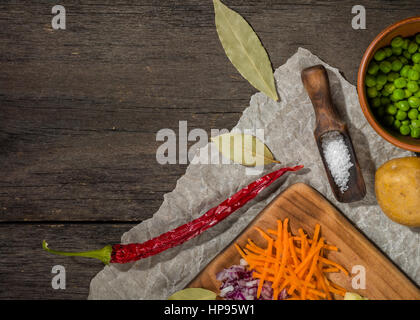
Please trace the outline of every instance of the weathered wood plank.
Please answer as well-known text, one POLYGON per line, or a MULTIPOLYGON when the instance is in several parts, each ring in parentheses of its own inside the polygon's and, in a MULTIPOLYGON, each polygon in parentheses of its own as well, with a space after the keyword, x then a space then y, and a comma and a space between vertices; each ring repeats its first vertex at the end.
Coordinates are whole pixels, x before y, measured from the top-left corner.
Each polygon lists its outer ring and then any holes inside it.
POLYGON ((119 243, 122 234, 130 229, 134 224, 40 224, 0 224, 0 241, 2 245, 0 251, 1 260, 0 269, 0 299, 87 299, 90 281, 103 267, 103 264, 98 260, 56 256, 43 251, 41 247, 42 240, 46 239, 54 247, 69 250, 89 250, 98 249, 108 244, 119 243), (61 265, 65 267, 66 275, 66 289, 53 289, 51 283, 53 276, 51 270, 54 265, 61 265))

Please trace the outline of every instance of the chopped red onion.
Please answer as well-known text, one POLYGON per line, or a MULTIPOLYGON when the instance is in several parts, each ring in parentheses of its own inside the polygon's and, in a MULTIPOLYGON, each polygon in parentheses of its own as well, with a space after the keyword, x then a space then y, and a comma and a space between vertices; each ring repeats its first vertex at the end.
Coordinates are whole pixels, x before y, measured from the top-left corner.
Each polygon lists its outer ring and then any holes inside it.
MULTIPOLYGON (((221 297, 227 300, 257 300, 257 295, 258 287, 260 280, 252 277, 253 270, 247 270, 245 265, 241 260, 241 265, 234 265, 216 274, 216 279, 222 282, 220 289, 220 297, 221 297)), ((259 300, 272 300, 273 296, 273 290, 269 281, 265 281, 262 288, 259 300)), ((286 299, 287 295, 286 290, 282 290, 277 298, 280 300, 286 299)))

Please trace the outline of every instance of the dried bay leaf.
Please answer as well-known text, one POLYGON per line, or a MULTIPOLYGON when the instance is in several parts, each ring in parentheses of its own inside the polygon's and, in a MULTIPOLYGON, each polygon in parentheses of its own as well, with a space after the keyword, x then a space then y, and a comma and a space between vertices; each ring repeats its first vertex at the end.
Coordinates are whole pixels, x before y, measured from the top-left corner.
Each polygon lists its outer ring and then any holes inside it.
POLYGON ((275 85, 272 67, 267 53, 256 34, 243 17, 223 4, 220 0, 213 0, 215 11, 215 19, 216 27, 220 40, 228 58, 244 78, 248 80, 254 87, 264 93, 277 102, 278 96, 275 85))
POLYGON ((264 165, 272 163, 281 163, 275 159, 272 153, 266 145, 260 140, 254 136, 248 134, 238 133, 227 133, 211 138, 211 140, 217 147, 219 151, 224 157, 242 165, 249 166, 264 165))
POLYGON ((174 294, 169 297, 168 300, 215 300, 217 295, 213 292, 212 291, 201 288, 187 288, 174 293, 174 294))

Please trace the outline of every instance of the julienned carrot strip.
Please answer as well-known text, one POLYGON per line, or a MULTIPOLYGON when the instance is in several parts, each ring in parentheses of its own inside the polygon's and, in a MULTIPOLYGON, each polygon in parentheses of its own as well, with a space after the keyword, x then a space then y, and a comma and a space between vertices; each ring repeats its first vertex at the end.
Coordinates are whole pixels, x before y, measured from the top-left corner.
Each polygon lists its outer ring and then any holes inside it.
POLYGON ((346 289, 342 287, 335 283, 330 282, 330 285, 341 291, 345 293, 346 291, 346 289))
POLYGON ((321 297, 325 299, 327 297, 324 291, 323 293, 322 291, 310 288, 308 288, 308 292, 314 295, 320 296, 321 297))
POLYGON ((339 272, 340 270, 338 268, 334 267, 330 267, 328 268, 323 268, 322 271, 324 273, 328 273, 339 272))
MULTIPOLYGON (((286 272, 285 277, 288 278, 292 278, 292 282, 296 285, 299 286, 304 284, 303 280, 297 277, 295 273, 291 270, 287 268, 286 267, 286 272)), ((308 287, 315 288, 315 284, 309 282, 308 287)))
POLYGON ((252 252, 258 255, 262 254, 261 253, 259 250, 253 247, 248 244, 246 244, 244 250, 247 250, 248 252, 252 252))
POLYGON ((272 235, 277 236, 277 230, 269 229, 267 229, 267 234, 271 234, 272 235))
POLYGON ((336 267, 341 271, 347 276, 349 275, 348 271, 343 267, 339 264, 335 262, 325 258, 324 257, 320 257, 320 261, 324 262, 326 264, 332 265, 336 267))
MULTIPOLYGON (((324 249, 326 249, 332 251, 338 251, 338 248, 335 246, 327 244, 324 245, 324 249)), ((294 241, 299 241, 297 242, 301 241, 301 237, 299 236, 294 236, 292 237, 294 241)), ((312 244, 312 239, 307 239, 307 242, 310 244, 312 244)))
POLYGON ((301 263, 296 269, 296 273, 301 275, 301 271, 304 270, 305 266, 309 263, 315 254, 319 252, 322 246, 322 244, 318 244, 317 247, 316 247, 309 251, 308 255, 305 258, 301 263))
MULTIPOLYGON (((277 262, 275 266, 275 274, 276 276, 279 271, 280 265, 279 266, 280 259, 282 252, 282 246, 281 248, 282 242, 282 230, 283 226, 281 220, 277 220, 276 242, 276 247, 275 245, 276 251, 276 258, 277 262)), ((279 290, 278 286, 274 286, 273 293, 273 300, 278 300, 279 290)), ((275 277, 273 281, 277 280, 275 279, 275 277)))
POLYGON ((239 245, 235 243, 234 245, 237 250, 244 260, 247 260, 247 256, 239 246, 239 245))
POLYGON ((262 253, 265 253, 265 250, 256 245, 251 239, 248 239, 248 243, 254 248, 262 253))
MULTIPOLYGON (((264 279, 267 273, 268 264, 269 264, 267 260, 264 266, 264 269, 262 277, 259 282, 257 293, 257 298, 259 298, 261 293, 262 287, 264 283, 265 279, 264 279)), ((272 249, 273 241, 271 238, 268 241, 268 243, 267 256, 272 253, 272 249)))
POLYGON ((287 238, 288 234, 287 231, 288 219, 287 217, 284 221, 283 226, 283 242, 282 240, 283 245, 283 249, 281 263, 279 270, 276 276, 276 278, 273 284, 274 287, 278 286, 279 282, 280 279, 284 271, 284 266, 285 268, 287 250, 288 242, 287 238))
POLYGON ((289 246, 291 254, 294 264, 295 267, 297 267, 299 263, 296 253, 296 252, 293 240, 292 238, 289 238, 289 246))
POLYGON ((332 245, 325 244, 324 247, 324 249, 332 251, 338 251, 338 248, 336 246, 332 246, 332 245))
POLYGON ((325 277, 319 269, 320 268, 316 268, 315 270, 316 276, 317 276, 321 286, 326 294, 328 300, 331 300, 331 295, 330 295, 328 287, 325 281, 326 279, 325 277))
POLYGON ((305 258, 306 256, 307 250, 307 246, 306 235, 304 233, 302 228, 301 227, 298 231, 301 236, 301 246, 302 254, 302 258, 305 258))
POLYGON ((273 238, 272 238, 268 235, 261 229, 259 227, 255 227, 256 230, 260 233, 262 237, 268 241, 271 241, 269 240, 273 241, 273 238))
POLYGON ((253 275, 256 279, 260 279, 257 291, 258 298, 261 293, 262 287, 265 281, 270 281, 273 289, 273 299, 277 299, 279 294, 282 290, 286 290, 289 299, 307 299, 311 300, 328 299, 332 299, 331 293, 341 295, 345 295, 345 289, 332 282, 327 279, 326 274, 333 272, 342 272, 348 275, 348 272, 339 264, 331 260, 324 257, 324 251, 329 250, 338 251, 337 247, 325 243, 324 239, 320 235, 320 224, 315 226, 312 238, 308 238, 308 235, 301 229, 298 230, 299 236, 293 235, 288 229, 288 221, 287 217, 282 223, 281 219, 277 221, 277 230, 269 229, 265 231, 260 228, 254 227, 258 232, 268 243, 266 249, 257 245, 249 238, 243 250, 235 243, 235 247, 238 251, 241 257, 246 260, 251 270, 254 270, 253 275))
MULTIPOLYGON (((306 275, 304 288, 303 289, 303 293, 305 296, 307 286, 312 278, 313 275, 318 261, 318 255, 315 255, 312 261, 311 266, 307 275, 306 275)), ((317 224, 318 228, 316 228, 314 237, 313 241, 314 241, 312 246, 314 247, 316 239, 317 239, 319 232, 319 224, 318 226, 317 224)), ((323 239, 322 237, 319 241, 318 247, 319 246, 323 247, 323 239)))
POLYGON ((314 247, 318 240, 318 238, 320 231, 320 225, 318 224, 316 224, 314 234, 312 241, 312 246, 314 247))
POLYGON ((328 285, 329 290, 332 292, 341 296, 344 296, 345 295, 345 291, 339 290, 330 285, 329 287, 328 285))
MULTIPOLYGON (((276 237, 277 235, 276 250, 280 251, 278 252, 278 256, 276 255, 277 258, 279 258, 281 252, 282 238, 282 233, 283 225, 281 220, 278 220, 277 223, 277 230, 276 237)), ((277 255, 277 252, 276 253, 277 255)))

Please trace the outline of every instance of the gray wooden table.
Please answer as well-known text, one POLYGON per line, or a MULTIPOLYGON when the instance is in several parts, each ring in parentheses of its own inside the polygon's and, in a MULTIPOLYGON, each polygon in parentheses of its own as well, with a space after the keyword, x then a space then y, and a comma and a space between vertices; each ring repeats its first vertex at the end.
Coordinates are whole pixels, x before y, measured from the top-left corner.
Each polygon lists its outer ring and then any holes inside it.
MULTIPOLYGON (((53 246, 68 249, 95 249, 109 243, 118 243, 123 232, 145 219, 150 218, 160 205, 164 194, 172 190, 185 169, 186 165, 159 165, 156 160, 156 151, 161 142, 156 142, 156 133, 163 128, 178 130, 179 120, 187 120, 189 129, 233 128, 255 90, 236 71, 226 57, 218 39, 214 24, 212 0, 73 1, 62 2, 67 12, 67 30, 52 30, 52 1, 19 1, 0 2, 0 299, 83 299, 87 297, 90 280, 102 267, 101 262, 71 258, 62 258, 44 253, 41 249, 41 239, 47 239, 53 246), (58 263, 66 267, 67 285, 66 290, 54 290, 51 286, 51 268, 58 263)), ((364 51, 376 34, 390 23, 420 13, 420 1, 347 1, 225 0, 227 4, 246 18, 256 30, 268 52, 274 67, 278 67, 301 46, 307 48, 330 64, 340 69, 351 83, 356 84, 357 69, 364 51), (351 26, 351 7, 356 4, 364 5, 367 13, 367 30, 353 30, 351 26)))

